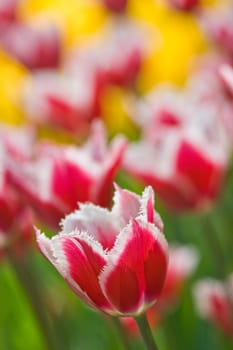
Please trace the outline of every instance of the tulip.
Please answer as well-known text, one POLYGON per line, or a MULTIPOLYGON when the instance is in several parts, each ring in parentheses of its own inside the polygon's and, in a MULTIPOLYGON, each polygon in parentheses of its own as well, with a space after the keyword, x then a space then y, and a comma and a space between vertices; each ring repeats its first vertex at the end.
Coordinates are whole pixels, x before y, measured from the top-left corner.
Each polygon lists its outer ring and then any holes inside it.
POLYGON ((232 337, 233 335, 233 280, 232 275, 225 284, 217 280, 213 279, 206 279, 201 281, 197 283, 194 289, 194 295, 196 303, 197 309, 201 317, 210 321, 222 330, 226 334, 232 337))
POLYGON ((216 115, 218 120, 224 129, 226 134, 226 138, 229 142, 229 146, 232 147, 233 133, 233 125, 232 121, 233 109, 233 100, 230 86, 231 84, 231 68, 230 61, 226 56, 210 54, 203 57, 197 64, 193 73, 188 80, 187 89, 189 97, 196 104, 200 104, 212 110, 216 115), (210 84, 205 84, 207 80, 210 84))
POLYGON ((12 249, 16 252, 19 253, 24 250, 25 246, 31 242, 32 234, 32 223, 33 218, 30 209, 25 205, 15 189, 12 185, 10 179, 9 170, 14 162, 22 164, 28 157, 28 150, 31 146, 32 142, 32 135, 24 130, 19 130, 1 125, 0 134, 1 139, 0 144, 0 224, 0 253, 2 256, 6 249, 12 249))
POLYGON ((233 25, 232 27, 233 19, 233 11, 230 3, 229 6, 217 7, 212 10, 207 11, 202 14, 200 19, 203 26, 209 36, 219 47, 224 52, 228 54, 231 59, 233 56, 233 25))
POLYGON ((29 118, 39 125, 50 125, 55 128, 61 129, 84 137, 90 127, 90 123, 94 116, 98 116, 98 107, 97 107, 99 92, 99 87, 92 72, 83 72, 79 76, 75 75, 62 74, 52 71, 39 71, 25 82, 22 101, 24 110, 29 118))
POLYGON ((132 24, 122 20, 117 22, 114 26, 109 28, 109 36, 107 45, 105 44, 100 47, 100 53, 99 65, 102 78, 105 83, 127 86, 134 83, 140 71, 145 53, 145 38, 143 34, 143 31, 132 24))
POLYGON ((131 192, 122 189, 117 186, 114 197, 114 204, 111 211, 92 204, 80 204, 79 209, 67 216, 62 222, 62 231, 50 239, 37 230, 37 240, 40 251, 54 266, 64 278, 76 294, 89 305, 103 312, 114 316, 131 315, 139 315, 157 300, 162 289, 166 274, 167 262, 167 243, 162 231, 162 223, 160 217, 154 210, 154 196, 151 187, 146 188, 141 197, 131 192))
POLYGON ((76 208, 78 202, 83 202, 90 201, 103 206, 107 206, 110 204, 112 188, 112 182, 121 162, 122 157, 126 146, 126 142, 124 138, 120 137, 115 138, 108 149, 106 145, 106 136, 101 123, 94 123, 92 134, 89 140, 82 147, 68 146, 57 146, 49 143, 41 144, 38 148, 35 160, 30 161, 22 167, 21 171, 16 167, 12 172, 13 181, 20 191, 21 195, 34 209, 40 221, 53 228, 57 228, 59 222, 63 216, 76 208))
POLYGON ((194 103, 185 93, 181 103, 180 99, 173 105, 171 98, 170 104, 164 105, 163 101, 153 106, 151 117, 147 119, 143 128, 143 136, 142 140, 129 146, 124 159, 124 166, 127 171, 135 177, 147 184, 151 184, 166 205, 171 209, 175 211, 183 211, 206 208, 216 198, 221 188, 224 175, 227 167, 229 155, 229 145, 226 139, 225 131, 214 110, 209 106, 205 106, 200 103, 194 103))
POLYGON ((15 22, 6 28, 6 29, 0 36, 0 42, 5 51, 28 68, 31 69, 48 68, 57 67, 60 60, 60 36, 57 28, 51 25, 45 25, 41 27, 34 27, 25 23, 15 22))

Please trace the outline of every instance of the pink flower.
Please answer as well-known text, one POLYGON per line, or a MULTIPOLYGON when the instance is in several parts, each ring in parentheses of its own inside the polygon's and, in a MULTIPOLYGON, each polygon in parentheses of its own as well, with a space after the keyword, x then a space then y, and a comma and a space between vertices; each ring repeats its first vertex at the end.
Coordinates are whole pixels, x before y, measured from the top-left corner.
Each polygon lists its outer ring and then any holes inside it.
POLYGON ((21 164, 28 158, 28 148, 31 148, 31 134, 27 133, 26 130, 19 130, 2 126, 0 130, 0 139, 1 137, 0 146, 0 255, 3 255, 5 249, 13 249, 18 252, 22 251, 29 242, 31 242, 32 234, 32 222, 33 218, 30 210, 22 201, 16 190, 12 185, 10 178, 10 169, 13 163, 21 164))
POLYGON ((211 10, 204 12, 201 16, 201 21, 205 30, 212 40, 218 45, 220 49, 225 51, 232 59, 233 57, 233 12, 232 7, 229 3, 229 6, 217 6, 211 10))
POLYGON ((57 28, 51 25, 45 25, 36 27, 25 23, 15 22, 6 28, 6 30, 0 35, 0 42, 3 47, 10 55, 30 69, 34 69, 55 67, 59 64, 60 58, 60 37, 57 28))
POLYGON ((144 183, 152 186, 167 206, 176 211, 181 211, 195 209, 201 209, 214 200, 217 196, 221 188, 224 174, 228 164, 229 152, 229 145, 226 139, 225 131, 221 123, 218 118, 216 111, 209 106, 198 103, 193 103, 186 93, 183 98, 178 100, 173 104, 172 99, 168 98, 172 103, 164 104, 163 100, 154 106, 151 115, 146 121, 142 131, 143 138, 140 142, 132 144, 127 151, 124 160, 124 166, 128 172, 140 180, 144 183))
POLYGON ((233 100, 231 91, 229 84, 231 65, 228 57, 221 55, 212 54, 202 57, 197 63, 195 69, 188 82, 187 87, 188 93, 193 102, 193 103, 205 106, 210 110, 215 113, 218 120, 225 130, 226 138, 229 142, 230 147, 232 147, 233 137, 233 100), (207 80, 209 84, 205 84, 207 80))
POLYGON ((0 31, 1 31, 7 28, 10 24, 16 20, 17 14, 17 8, 18 0, 1 0, 0 5, 0 31))
POLYGON ((99 83, 95 72, 86 61, 85 64, 81 63, 76 64, 76 69, 68 68, 62 74, 54 71, 39 71, 27 80, 25 84, 22 96, 23 107, 28 117, 37 124, 47 124, 59 129, 61 128, 71 133, 84 137, 89 129, 92 119, 99 116, 99 100, 100 90, 99 83))
POLYGON ((103 3, 106 7, 108 9, 111 11, 118 13, 124 12, 125 9, 127 4, 127 0, 102 0, 103 3))
POLYGON ((46 124, 56 128, 63 129, 69 132, 77 134, 81 136, 86 135, 88 129, 91 121, 97 114, 96 106, 99 93, 99 89, 94 75, 91 71, 89 72, 82 70, 81 74, 62 74, 52 71, 39 71, 26 81, 23 93, 23 106, 28 117, 36 123, 40 125, 46 124))
POLYGON ((119 20, 108 28, 109 34, 107 40, 103 45, 99 47, 99 66, 103 81, 109 84, 114 84, 122 86, 130 85, 135 82, 142 65, 143 60, 145 53, 145 36, 142 30, 131 23, 127 22, 123 20, 119 20))
POLYGON ((222 330, 226 334, 233 337, 233 276, 231 276, 226 284, 214 279, 208 279, 201 281, 197 283, 194 289, 194 295, 198 312, 199 312, 200 316, 210 321, 222 330))
POLYGON ((120 136, 114 139, 109 148, 106 145, 106 136, 101 123, 95 123, 93 129, 91 137, 82 147, 68 146, 57 146, 50 144, 41 144, 38 149, 36 159, 29 162, 23 167, 21 172, 16 168, 13 175, 16 186, 20 189, 21 193, 35 210, 41 221, 50 226, 57 228, 59 221, 63 216, 76 208, 78 202, 85 202, 90 201, 103 206, 108 206, 111 200, 112 184, 115 174, 121 163, 122 156, 126 146, 126 140, 120 136))
POLYGON ((198 5, 199 5, 200 0, 168 0, 172 6, 174 6, 176 9, 186 11, 192 10, 194 8, 198 5))
POLYGON ((141 197, 129 191, 116 187, 112 211, 90 204, 80 204, 80 209, 69 215, 62 221, 62 231, 51 239, 47 238, 37 230, 37 241, 41 251, 60 273, 78 296, 89 305, 106 313, 117 316, 124 315, 138 315, 154 303, 158 298, 162 288, 166 273, 167 263, 167 243, 162 231, 162 223, 160 217, 154 210, 154 198, 152 189, 148 186, 141 197))

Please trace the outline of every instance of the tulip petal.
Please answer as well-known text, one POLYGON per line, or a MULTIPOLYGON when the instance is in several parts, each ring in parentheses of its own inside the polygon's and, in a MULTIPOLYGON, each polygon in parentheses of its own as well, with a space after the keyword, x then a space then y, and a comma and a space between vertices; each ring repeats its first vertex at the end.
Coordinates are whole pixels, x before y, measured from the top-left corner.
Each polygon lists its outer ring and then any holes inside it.
POLYGON ((124 220, 124 224, 128 224, 130 220, 131 219, 135 218, 139 213, 140 207, 140 197, 136 194, 127 190, 123 189, 116 184, 114 184, 115 190, 114 199, 113 197, 114 204, 112 209, 112 213, 116 216, 117 216, 124 220))
POLYGON ((139 222, 135 220, 133 223, 133 227, 135 234, 141 242, 142 248, 144 280, 144 298, 146 303, 150 303, 157 299, 162 289, 166 275, 167 268, 168 262, 168 247, 167 242, 165 238, 161 232, 155 228, 152 224, 139 222))
POLYGON ((107 209, 96 206, 92 204, 80 204, 80 209, 72 214, 66 216, 62 223, 62 232, 70 232, 74 230, 85 231, 92 235, 96 241, 100 242, 104 250, 105 249, 111 249, 114 245, 115 241, 119 228, 120 220, 112 215, 107 209))
POLYGON ((100 276, 100 284, 106 296, 112 305, 122 314, 130 314, 140 312, 144 306, 143 301, 147 304, 156 300, 161 291, 166 274, 167 262, 167 243, 162 233, 150 223, 144 223, 133 220, 128 226, 121 231, 114 247, 109 253, 107 264, 100 276))
POLYGON ((68 235, 60 235, 58 239, 54 240, 53 245, 53 253, 57 259, 57 264, 61 263, 62 265, 65 259, 67 266, 66 271, 63 271, 63 276, 75 291, 77 294, 77 290, 81 291, 82 295, 81 296, 83 299, 83 294, 88 296, 94 306, 104 310, 109 309, 109 305, 100 288, 98 280, 98 275, 105 265, 106 263, 105 255, 101 246, 85 233, 76 232, 68 235))
POLYGON ((106 156, 106 158, 103 164, 103 169, 102 176, 100 177, 93 194, 96 202, 104 207, 108 207, 111 201, 112 190, 113 188, 112 184, 116 173, 122 161, 123 156, 127 145, 126 139, 122 137, 118 136, 113 141, 111 145, 110 150, 106 156))
POLYGON ((35 228, 36 238, 39 249, 44 256, 55 266, 56 262, 56 260, 54 256, 53 255, 51 244, 51 240, 44 235, 39 229, 35 228))
POLYGON ((145 220, 150 223, 154 223, 158 228, 159 230, 163 231, 163 223, 160 216, 154 209, 154 203, 155 201, 154 196, 154 192, 151 186, 147 186, 149 187, 146 187, 142 195, 140 202, 141 202, 140 207, 140 215, 142 215, 145 220))
POLYGON ((210 198, 215 197, 219 190, 221 182, 221 176, 223 172, 223 166, 220 161, 218 165, 200 149, 185 141, 180 145, 180 147, 177 159, 177 168, 180 173, 185 175, 188 174, 189 180, 202 195, 210 198), (202 169, 201 174, 199 169, 202 169))
POLYGON ((93 183, 93 178, 84 170, 77 164, 69 160, 62 159, 56 161, 53 171, 53 192, 58 198, 62 198, 70 210, 74 210, 77 206, 77 199, 81 202, 89 200, 90 194, 90 189, 93 183), (69 179, 69 181, 66 180, 69 179))

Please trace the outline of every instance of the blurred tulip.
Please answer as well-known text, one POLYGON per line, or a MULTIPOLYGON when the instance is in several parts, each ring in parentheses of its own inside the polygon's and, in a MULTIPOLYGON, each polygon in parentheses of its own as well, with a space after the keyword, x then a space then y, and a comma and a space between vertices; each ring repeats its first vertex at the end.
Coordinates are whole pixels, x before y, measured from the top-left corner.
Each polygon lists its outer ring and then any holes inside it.
POLYGON ((129 191, 116 187, 112 211, 90 204, 80 204, 80 209, 69 215, 62 221, 62 231, 51 239, 47 238, 37 230, 37 240, 40 250, 62 275, 70 286, 79 297, 89 305, 113 316, 128 315, 139 315, 157 300, 161 291, 165 279, 167 264, 167 243, 162 231, 162 223, 160 217, 154 210, 154 194, 150 187, 146 188, 141 197, 129 191))
POLYGON ((127 0, 102 0, 103 3, 106 7, 108 9, 111 11, 118 13, 121 13, 125 11, 127 3, 127 0))
POLYGON ((75 74, 78 79, 78 73, 82 73, 82 68, 92 70, 101 81, 103 86, 110 84, 125 86, 131 85, 135 82, 141 67, 143 59, 146 53, 146 36, 144 26, 138 26, 132 21, 127 21, 122 18, 117 19, 117 20, 109 22, 97 36, 90 42, 82 47, 77 49, 67 60, 68 64, 64 63, 68 71, 75 74))
POLYGON ((200 20, 202 24, 204 29, 212 40, 219 46, 220 50, 224 51, 233 59, 233 10, 231 5, 229 3, 229 6, 225 5, 226 6, 219 6, 205 12, 201 16, 200 20))
POLYGON ((16 20, 17 8, 18 0, 1 0, 0 5, 0 32, 5 29, 6 29, 6 27, 16 20))
POLYGON ((16 22, 8 26, 4 32, 0 36, 0 43, 6 52, 9 54, 28 68, 33 69, 57 67, 60 61, 60 54, 61 46, 59 33, 56 27, 52 25, 41 25, 35 26, 21 22, 16 22))
POLYGON ((194 70, 189 78, 187 85, 187 89, 189 96, 194 104, 200 104, 205 106, 214 113, 216 114, 217 118, 224 130, 226 135, 226 140, 229 144, 232 149, 233 141, 233 101, 231 92, 227 82, 227 76, 230 77, 229 72, 231 68, 230 61, 225 55, 206 55, 202 57, 196 62, 194 70), (207 80, 209 84, 205 84, 207 80))
POLYGON ((202 209, 208 204, 215 200, 221 188, 224 175, 228 164, 229 154, 229 147, 224 130, 216 115, 215 111, 210 108, 199 103, 193 103, 186 94, 175 101, 168 95, 169 103, 164 103, 165 99, 157 101, 149 111, 150 117, 146 119, 143 129, 144 135, 141 141, 130 146, 127 151, 124 160, 124 166, 129 173, 141 180, 146 184, 152 185, 161 198, 171 210, 180 211, 202 209))
POLYGON ((99 64, 103 79, 107 83, 121 85, 130 85, 134 83, 142 66, 143 59, 145 55, 145 43, 146 39, 139 27, 123 20, 118 20, 113 26, 109 28, 108 42, 103 44, 100 48, 100 57, 99 64))
MULTIPOLYGON (((200 316, 210 321, 222 330, 226 334, 232 337, 233 335, 233 293, 232 282, 228 285, 214 279, 206 279, 197 283, 194 289, 194 295, 198 312, 199 312, 200 316)), ((232 276, 230 280, 232 280, 232 276)))
POLYGON ((12 249, 19 252, 22 250, 26 243, 31 242, 32 234, 33 217, 29 208, 23 204, 21 199, 14 187, 11 184, 9 173, 10 168, 14 162, 24 162, 28 157, 28 147, 31 147, 31 134, 27 133, 26 130, 19 130, 12 128, 1 126, 0 133, 1 140, 0 143, 0 253, 2 254, 5 249, 12 249))
POLYGON ((82 137, 86 135, 89 128, 91 119, 97 115, 98 109, 97 107, 99 90, 95 77, 91 72, 84 72, 79 77, 63 74, 59 74, 52 71, 46 72, 39 72, 26 81, 25 87, 23 93, 23 105, 27 115, 35 124, 42 125, 40 124, 50 125, 56 128, 61 128, 67 131, 82 137))
POLYGON ((199 4, 200 0, 168 0, 172 6, 174 6, 176 9, 185 11, 189 11, 196 7, 199 4))
POLYGON ((111 200, 112 182, 119 166, 126 146, 126 142, 124 138, 120 137, 115 138, 109 148, 106 146, 106 136, 101 123, 95 123, 93 129, 92 134, 86 144, 80 147, 70 146, 57 146, 50 144, 41 144, 38 148, 35 160, 30 161, 19 170, 17 167, 13 173, 13 181, 19 189, 21 193, 34 209, 41 222, 54 228, 57 228, 59 222, 63 216, 76 208, 79 202, 91 201, 102 206, 108 206, 111 200))
POLYGON ((163 289, 160 298, 159 298, 157 307, 162 313, 174 305, 180 296, 183 289, 187 280, 193 272, 197 265, 198 259, 198 253, 194 247, 188 246, 183 246, 175 245, 170 247, 169 252, 169 261, 167 273, 163 289))
MULTIPOLYGON (((169 259, 166 277, 161 294, 156 304, 147 310, 147 316, 151 327, 156 327, 166 315, 176 304, 181 296, 181 294, 187 280, 192 273, 196 267, 198 259, 198 255, 196 250, 190 246, 181 246, 175 245, 169 247, 169 259)), ((135 321, 131 318, 123 318, 121 320, 126 327, 127 330, 134 334, 138 333, 135 321)))

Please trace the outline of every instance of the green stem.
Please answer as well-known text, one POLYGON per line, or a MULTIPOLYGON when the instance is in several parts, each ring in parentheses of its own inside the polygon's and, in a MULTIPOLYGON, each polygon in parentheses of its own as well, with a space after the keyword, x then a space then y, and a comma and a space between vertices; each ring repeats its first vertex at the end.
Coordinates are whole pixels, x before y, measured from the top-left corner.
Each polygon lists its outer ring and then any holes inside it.
POLYGON ((210 220, 209 217, 205 217, 204 220, 204 230, 203 235, 207 241, 207 245, 212 256, 212 259, 215 265, 215 270, 217 273, 219 278, 225 278, 226 276, 227 269, 226 268, 226 262, 225 255, 222 249, 221 243, 219 240, 218 234, 216 231, 216 229, 213 224, 210 220))
POLYGON ((55 336, 52 332, 50 320, 46 312, 45 312, 43 299, 39 291, 38 287, 38 283, 35 277, 33 272, 32 272, 28 263, 24 257, 17 258, 15 255, 8 251, 8 257, 9 261, 22 288, 23 289, 34 315, 38 328, 40 332, 45 345, 47 350, 58 350, 57 342, 55 342, 55 336))
POLYGON ((158 348, 153 337, 147 318, 145 313, 135 318, 136 321, 142 337, 147 350, 158 350, 158 348))
POLYGON ((115 317, 112 317, 112 320, 114 325, 116 329, 120 339, 121 339, 122 344, 125 350, 131 350, 131 347, 129 339, 124 327, 119 319, 115 317))

